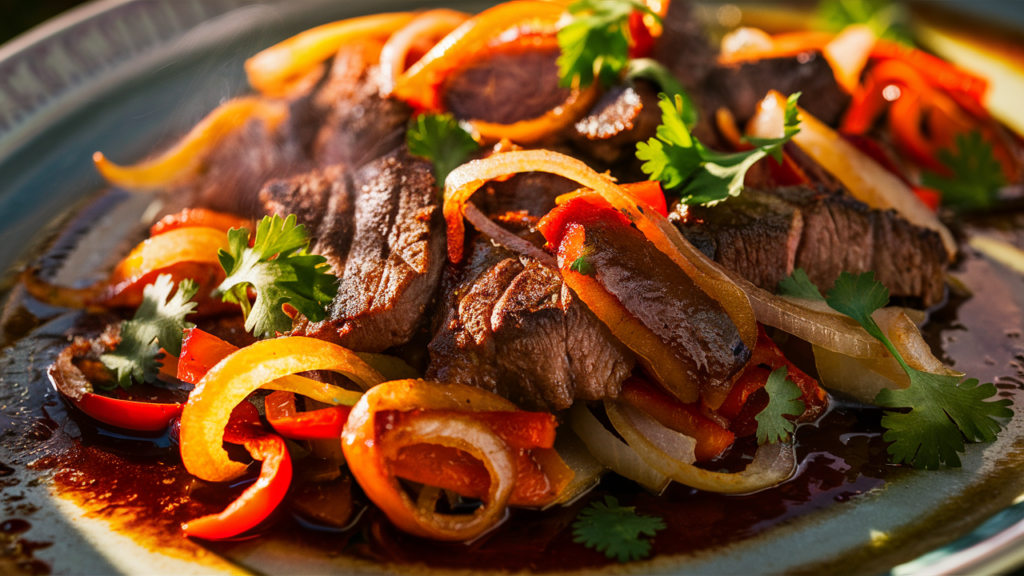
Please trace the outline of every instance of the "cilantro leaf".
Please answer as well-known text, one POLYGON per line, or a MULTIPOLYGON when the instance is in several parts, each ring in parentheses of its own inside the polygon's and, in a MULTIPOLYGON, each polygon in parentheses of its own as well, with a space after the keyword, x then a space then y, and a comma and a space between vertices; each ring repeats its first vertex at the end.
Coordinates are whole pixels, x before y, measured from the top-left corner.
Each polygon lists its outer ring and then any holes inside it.
POLYGON ((798 268, 793 271, 792 275, 780 281, 778 287, 778 292, 780 295, 789 296, 811 300, 825 300, 816 286, 811 282, 805 271, 801 268, 798 268))
POLYGON ((658 85, 664 93, 674 100, 677 95, 682 98, 682 115, 685 126, 691 131, 698 121, 698 110, 694 102, 683 86, 665 66, 651 58, 641 58, 628 61, 625 79, 631 81, 638 79, 648 80, 658 85))
POLYGON ((882 439, 892 443, 887 450, 895 463, 906 462, 918 467, 933 470, 944 464, 950 467, 961 467, 957 453, 965 452, 964 441, 981 442, 994 440, 1003 425, 996 418, 1010 418, 1014 414, 1008 407, 1010 400, 986 401, 996 395, 997 390, 991 383, 980 385, 976 378, 963 381, 956 375, 925 373, 910 367, 870 315, 888 304, 889 292, 881 283, 874 280, 874 272, 869 272, 856 276, 843 272, 827 295, 826 300, 830 307, 853 318, 869 333, 883 343, 909 376, 911 384, 909 388, 900 390, 882 389, 876 397, 876 404, 900 412, 887 412, 881 422, 887 430, 882 439))
POLYGON ((691 135, 686 125, 686 117, 683 112, 683 99, 677 94, 674 101, 662 92, 659 103, 662 113, 662 123, 656 131, 656 137, 637 144, 636 157, 644 162, 640 169, 653 180, 661 181, 667 189, 676 189, 682 203, 712 206, 742 192, 745 174, 754 163, 769 155, 781 162, 782 146, 800 130, 796 104, 799 93, 788 97, 785 115, 785 135, 781 138, 748 140, 757 147, 748 151, 724 153, 708 149, 691 135))
POLYGON ((296 225, 296 215, 290 215, 284 221, 278 215, 263 218, 258 227, 253 247, 248 247, 249 229, 233 229, 228 232, 229 249, 218 253, 219 260, 227 275, 216 291, 226 301, 240 304, 246 319, 245 329, 258 337, 272 337, 279 332, 287 332, 292 327, 292 319, 281 309, 284 303, 290 304, 312 322, 321 321, 326 316, 325 307, 337 292, 336 277, 331 273, 324 257, 308 253, 309 239, 303 225, 296 225), (250 305, 248 294, 249 286, 257 293, 255 303, 250 305))
POLYGON ((914 45, 908 23, 907 11, 903 5, 889 0, 822 0, 818 6, 818 23, 820 28, 826 31, 838 33, 851 24, 867 24, 877 36, 909 46, 914 45))
POLYGON ((1001 165, 995 158, 992 145, 977 130, 966 134, 957 134, 955 150, 942 149, 937 154, 940 161, 952 170, 954 176, 950 178, 931 172, 925 172, 922 177, 923 184, 941 191, 944 204, 963 210, 969 210, 990 208, 997 201, 1000 189, 1007 184, 1001 165))
POLYGON ((141 383, 154 381, 162 365, 156 358, 161 348, 174 357, 180 355, 184 329, 194 326, 184 318, 193 312, 197 304, 191 300, 199 288, 192 279, 181 280, 175 294, 171 297, 171 292, 174 287, 171 276, 165 274, 158 277, 154 283, 146 286, 143 291, 143 299, 132 319, 121 325, 121 341, 113 351, 100 356, 100 360, 107 368, 116 373, 117 385, 126 389, 132 385, 133 379, 141 383))
POLYGON ((448 174, 467 160, 480 147, 471 134, 459 124, 457 120, 449 113, 443 114, 422 114, 411 121, 406 136, 407 145, 411 154, 430 160, 433 164, 436 183, 443 190, 448 174))
POLYGON ((594 267, 586 259, 586 255, 581 255, 571 263, 570 270, 587 276, 592 275, 595 273, 594 267))
POLYGON ((762 445, 767 443, 788 442, 791 434, 795 428, 794 423, 785 416, 799 416, 804 413, 805 403, 800 399, 802 393, 799 387, 793 382, 787 379, 788 369, 785 365, 771 372, 765 386, 769 399, 767 406, 754 417, 758 424, 756 432, 758 445, 762 445))
POLYGON ((643 3, 632 0, 578 0, 569 5, 570 22, 557 31, 557 38, 561 51, 558 61, 561 87, 570 87, 576 84, 580 87, 591 86, 597 76, 607 87, 615 82, 626 67, 629 59, 629 31, 628 20, 631 13, 638 10, 651 15, 660 22, 660 18, 643 3))
POLYGON ((635 507, 620 507, 616 498, 606 495, 604 503, 595 501, 578 515, 573 525, 574 542, 579 543, 603 553, 610 559, 616 559, 620 562, 627 562, 649 557, 652 543, 646 539, 641 539, 641 535, 652 537, 666 526, 662 518, 635 514, 635 507))

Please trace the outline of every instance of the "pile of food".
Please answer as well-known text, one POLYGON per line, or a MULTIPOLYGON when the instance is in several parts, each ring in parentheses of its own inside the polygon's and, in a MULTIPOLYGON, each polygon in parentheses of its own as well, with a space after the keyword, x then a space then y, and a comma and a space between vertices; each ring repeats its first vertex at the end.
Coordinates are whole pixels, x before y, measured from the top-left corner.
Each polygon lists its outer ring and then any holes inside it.
POLYGON ((947 301, 947 272, 960 247, 939 213, 994 206, 1004 186, 1022 181, 1021 143, 985 109, 987 81, 865 23, 774 35, 752 28, 734 29, 713 46, 687 0, 512 0, 475 15, 444 9, 365 16, 313 28, 257 54, 245 63, 253 93, 224 102, 169 149, 133 166, 117 165, 97 151, 96 167, 112 186, 131 192, 159 192, 163 207, 145 239, 120 261, 105 281, 87 288, 59 287, 32 268, 22 276, 27 293, 48 304, 86 309, 103 327, 77 333, 47 372, 55 388, 76 411, 114 430, 169 434, 186 473, 208 484, 249 480, 226 509, 182 523, 183 536, 210 541, 257 535, 289 508, 313 529, 354 530, 363 501, 397 530, 424 539, 469 543, 510 520, 509 509, 535 509, 558 520, 576 543, 622 562, 647 558, 666 521, 619 502, 616 486, 642 487, 655 502, 672 481, 705 496, 752 494, 790 481, 800 465, 796 442, 807 423, 821 423, 836 403, 878 406, 889 466, 958 467, 967 442, 992 442, 1013 413, 994 387, 944 366, 921 336, 925 313, 947 301), (322 505, 290 506, 297 493, 312 490, 322 505))

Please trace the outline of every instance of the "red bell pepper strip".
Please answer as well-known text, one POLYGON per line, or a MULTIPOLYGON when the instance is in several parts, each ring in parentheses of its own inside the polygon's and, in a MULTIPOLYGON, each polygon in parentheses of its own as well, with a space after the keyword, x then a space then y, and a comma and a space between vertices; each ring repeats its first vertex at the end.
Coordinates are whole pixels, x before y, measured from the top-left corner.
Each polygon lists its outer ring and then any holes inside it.
POLYGON ((183 524, 182 529, 186 536, 211 540, 230 538, 253 528, 269 516, 285 497, 292 478, 292 464, 285 442, 278 436, 265 433, 260 426, 259 415, 254 406, 247 402, 243 402, 234 409, 224 434, 224 442, 244 445, 254 459, 262 461, 260 474, 256 482, 246 489, 241 496, 220 513, 201 517, 183 524))
MULTIPOLYGON (((659 181, 645 181, 636 183, 622 184, 621 188, 633 198, 643 203, 644 207, 648 207, 663 216, 668 217, 667 202, 659 181)), ((563 205, 574 199, 580 199, 596 206, 610 208, 608 202, 597 192, 585 189, 581 189, 570 193, 564 194, 556 198, 556 205, 563 205)))
POLYGON ((645 412, 667 427, 684 434, 696 440, 695 456, 697 461, 708 461, 720 455, 734 442, 735 435, 701 413, 699 404, 685 404, 662 391, 653 384, 632 376, 623 383, 620 396, 623 401, 645 412))
POLYGON ((180 416, 184 406, 179 403, 155 403, 132 401, 107 397, 92 393, 86 393, 75 404, 81 411, 93 418, 107 424, 131 430, 154 432, 164 430, 173 419, 180 416))
POLYGON ((644 15, 641 11, 635 10, 629 16, 628 24, 630 44, 629 56, 634 59, 647 57, 652 53, 654 44, 654 39, 650 31, 644 22, 644 15))
POLYGON ((209 333, 197 328, 190 328, 185 330, 182 343, 182 349, 178 364, 177 379, 194 384, 198 383, 207 372, 223 359, 239 348, 209 333))
POLYGON ((274 391, 265 398, 266 418, 277 433, 286 438, 297 440, 340 440, 341 433, 351 411, 351 406, 334 406, 300 413, 296 411, 294 392, 274 391))
POLYGON ((984 101, 988 88, 988 81, 984 78, 963 70, 937 57, 920 50, 879 38, 870 54, 873 60, 880 61, 897 60, 910 66, 923 75, 930 84, 945 91, 951 95, 961 95, 969 97, 968 99, 953 96, 962 106, 979 119, 986 120, 990 117, 984 106, 984 101))

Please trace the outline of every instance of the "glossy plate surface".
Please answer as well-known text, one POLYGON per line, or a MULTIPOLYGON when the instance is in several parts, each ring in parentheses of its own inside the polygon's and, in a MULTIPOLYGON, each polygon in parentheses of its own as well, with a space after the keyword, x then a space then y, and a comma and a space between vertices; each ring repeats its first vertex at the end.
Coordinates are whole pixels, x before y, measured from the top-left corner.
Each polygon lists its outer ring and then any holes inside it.
MULTIPOLYGON (((247 2, 243 0, 104 0, 79 9, 0 47, 0 270, 9 288, 15 269, 27 259, 27 250, 52 233, 49 225, 103 187, 89 160, 97 149, 120 162, 138 159, 181 134, 221 101, 245 90, 242 61, 260 49, 312 25, 365 13, 409 9, 437 3, 408 0, 247 2)), ((851 501, 806 514, 764 534, 690 557, 663 558, 626 567, 638 573, 734 574, 795 572, 808 573, 894 573, 992 571, 1019 564, 1024 504, 1016 504, 1024 489, 1024 418, 1017 417, 996 444, 969 446, 962 469, 910 474, 851 501)), ((172 546, 136 541, 72 502, 53 494, 45 473, 25 467, 42 453, 6 464, 14 471, 3 477, 3 520, 25 517, 32 526, 15 534, 27 541, 53 543, 33 554, 57 573, 196 573, 252 571, 273 574, 379 571, 382 566, 359 565, 284 541, 239 543, 227 560, 188 543, 172 546)), ((962 331, 952 327, 938 335, 953 362, 988 350, 994 362, 975 376, 1017 393, 1024 356, 1020 330, 1024 325, 1024 282, 1019 274, 977 257, 954 273, 975 295, 955 312, 964 323, 992 326, 991 330, 962 331)), ((81 245, 75 266, 60 273, 66 282, 89 281, 101 270, 115 232, 127 233, 150 199, 111 199, 112 210, 81 245)), ((46 367, 45 352, 25 350, 16 370, 0 362, 0 405, 4 427, 33 424, 19 420, 19 403, 32 394, 25 390, 46 367)), ((70 320, 59 316, 37 334, 59 341, 70 320)), ((443 5, 476 11, 482 3, 445 1, 443 5)), ((985 3, 985 10, 1009 10, 1001 3, 985 3)))

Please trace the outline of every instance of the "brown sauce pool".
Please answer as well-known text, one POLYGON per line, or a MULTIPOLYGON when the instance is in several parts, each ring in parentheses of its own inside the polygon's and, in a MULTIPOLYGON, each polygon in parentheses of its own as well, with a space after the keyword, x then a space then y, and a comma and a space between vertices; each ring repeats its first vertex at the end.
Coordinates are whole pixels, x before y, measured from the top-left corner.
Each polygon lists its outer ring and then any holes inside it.
MULTIPOLYGON (((571 525, 581 508, 609 493, 640 513, 661 516, 668 527, 652 539, 654 555, 688 554, 745 540, 813 511, 841 507, 909 472, 909 468, 889 464, 877 410, 833 400, 833 408, 815 424, 801 426, 797 432, 799 469, 794 478, 779 486, 750 495, 732 496, 707 493, 674 483, 659 497, 614 474, 607 474, 598 487, 571 505, 546 511, 514 510, 501 526, 469 544, 440 543, 412 537, 394 528, 379 510, 361 505, 365 498, 354 488, 355 519, 343 529, 318 525, 297 513, 294 507, 282 506, 269 520, 249 534, 231 541, 200 543, 205 549, 243 564, 253 546, 273 542, 342 566, 349 558, 387 564, 516 571, 560 571, 608 566, 616 562, 573 541, 571 525)), ((15 293, 6 307, 20 307, 20 313, 5 314, 4 334, 26 335, 0 352, 0 484, 17 468, 28 469, 95 516, 153 549, 195 558, 195 545, 180 534, 181 522, 222 510, 256 477, 256 465, 245 478, 229 485, 210 484, 191 477, 181 466, 176 441, 170 434, 148 436, 104 427, 63 402, 46 379, 45 369, 72 333, 96 331, 96 319, 77 312, 57 316, 15 293), (53 319, 41 326, 34 309, 53 319)), ((953 295, 933 316, 924 333, 934 349, 943 351, 947 362, 973 376, 996 382, 1003 397, 1013 397, 1024 384, 1024 342, 1021 337, 1021 311, 1015 294, 1024 293, 1024 281, 969 253, 958 271, 974 291, 973 297, 953 295), (963 333, 978 331, 993 335, 964 349, 963 333)), ((20 537, 29 528, 33 510, 19 507, 5 492, 0 529, 0 573, 46 574, 50 568, 31 554, 49 545, 20 537)), ((731 449, 719 466, 738 465, 754 451, 748 439, 731 449)), ((786 354, 815 374, 798 342, 786 354)))

